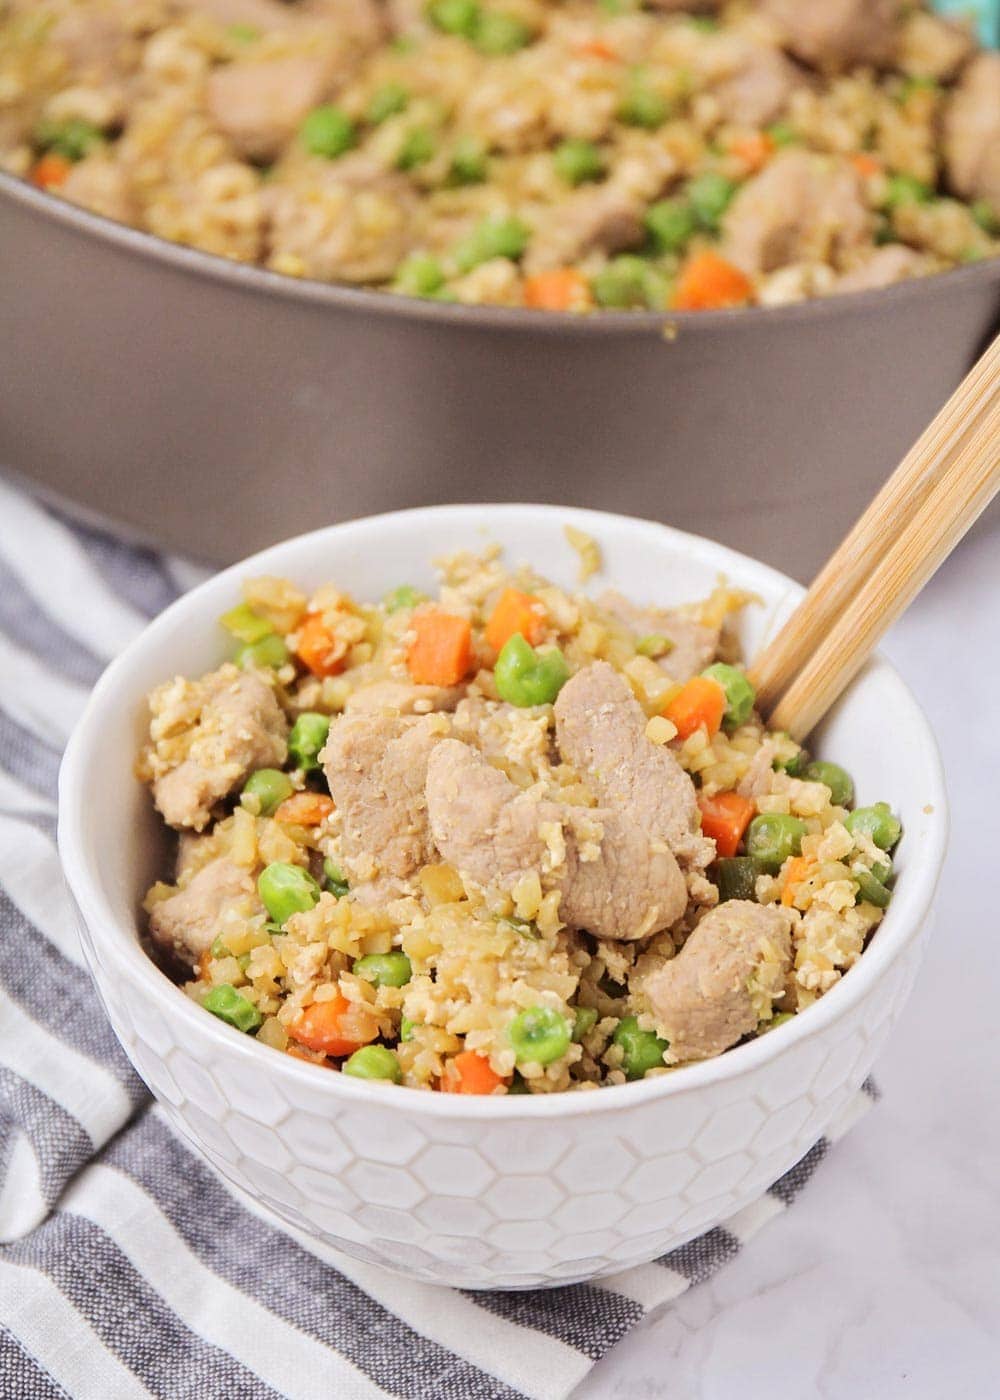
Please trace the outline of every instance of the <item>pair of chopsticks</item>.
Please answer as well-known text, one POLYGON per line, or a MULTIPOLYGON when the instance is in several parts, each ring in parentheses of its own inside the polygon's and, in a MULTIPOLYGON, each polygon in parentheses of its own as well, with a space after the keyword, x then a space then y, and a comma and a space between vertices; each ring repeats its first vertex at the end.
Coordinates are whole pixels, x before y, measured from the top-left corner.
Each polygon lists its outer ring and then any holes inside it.
POLYGON ((1000 488, 1000 336, 990 346, 912 448, 816 578, 796 612, 754 662, 749 674, 757 691, 759 707, 772 727, 788 731, 796 740, 804 740, 852 680, 880 640, 970 528, 1000 488))

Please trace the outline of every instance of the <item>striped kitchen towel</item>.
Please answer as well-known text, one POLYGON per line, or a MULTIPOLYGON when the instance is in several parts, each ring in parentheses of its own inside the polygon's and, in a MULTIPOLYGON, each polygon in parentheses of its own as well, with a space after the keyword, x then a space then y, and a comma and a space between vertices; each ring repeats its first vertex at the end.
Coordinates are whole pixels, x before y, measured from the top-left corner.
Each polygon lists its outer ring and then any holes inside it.
POLYGON ((107 1024, 83 964, 54 845, 56 780, 60 751, 101 667, 198 574, 191 567, 65 520, 0 480, 0 1397, 15 1399, 125 1400, 156 1395, 171 1400, 286 1396, 298 1400, 390 1396, 416 1400, 561 1400, 637 1322, 724 1266, 759 1228, 794 1202, 833 1140, 855 1121, 875 1096, 867 1085, 829 1135, 759 1201, 731 1220, 654 1263, 593 1284, 524 1293, 479 1294, 412 1283, 336 1254, 294 1230, 281 1228, 217 1176, 175 1136, 137 1078, 107 1024))

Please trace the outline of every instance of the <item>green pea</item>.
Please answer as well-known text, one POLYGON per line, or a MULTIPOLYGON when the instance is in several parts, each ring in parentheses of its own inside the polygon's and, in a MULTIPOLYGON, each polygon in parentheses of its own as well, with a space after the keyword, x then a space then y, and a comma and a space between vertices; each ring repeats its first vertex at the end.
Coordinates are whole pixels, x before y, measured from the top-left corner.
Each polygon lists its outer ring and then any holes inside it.
POLYGON ((777 1028, 779 1026, 785 1024, 793 1019, 795 1013, 791 1012, 783 1012, 773 1015, 769 1020, 761 1021, 757 1029, 757 1035, 759 1036, 777 1028))
POLYGON ((352 969, 354 974, 378 987, 389 987, 400 988, 408 983, 412 976, 412 966, 406 954, 400 951, 391 951, 384 954, 370 954, 355 960, 352 969))
POLYGON ((615 309, 647 308, 660 309, 667 303, 668 281, 643 258, 632 255, 622 255, 613 259, 591 279, 591 288, 596 302, 603 307, 615 309))
POLYGON ((242 796, 257 798, 259 814, 263 816, 271 816, 280 804, 293 794, 293 786, 287 774, 277 769, 266 768, 257 770, 248 778, 242 790, 242 796))
POLYGON ((404 1014, 401 1015, 400 1026, 399 1039, 401 1043, 412 1041, 416 1023, 404 1014))
POLYGON ((756 901, 756 879, 763 871, 761 864, 751 856, 721 857, 716 862, 716 875, 720 902, 731 900, 743 900, 756 901))
POLYGON ((215 1016, 244 1033, 249 1033, 258 1029, 263 1022, 263 1018, 257 1007, 238 992, 232 985, 227 983, 216 986, 202 999, 202 1007, 215 1016))
POLYGON ((862 869, 852 872, 854 878, 858 884, 858 902, 863 900, 881 908, 887 907, 891 899, 891 890, 873 873, 862 869))
POLYGON ((426 595, 410 585, 404 584, 398 586, 386 594, 383 599, 383 605, 386 611, 391 614, 404 609, 412 609, 425 600, 426 595))
POLYGON ((808 830, 806 824, 794 816, 776 813, 766 813, 755 817, 749 824, 746 837, 747 854, 757 860, 764 871, 775 874, 779 871, 785 860, 792 856, 800 854, 802 839, 808 830))
POLYGON ((52 151, 75 163, 79 161, 103 143, 104 137, 100 128, 80 118, 69 118, 64 120, 42 119, 35 131, 35 142, 41 148, 52 151))
POLYGON ((368 1045, 354 1052, 343 1064, 342 1073, 368 1080, 386 1080, 398 1084, 402 1081, 402 1071, 395 1053, 389 1048, 379 1045, 368 1045))
POLYGON ((373 93, 366 110, 366 120, 373 125, 379 125, 390 117, 405 111, 409 103, 409 93, 401 84, 391 82, 380 87, 373 93))
POLYGON ((237 652, 234 658, 237 665, 244 669, 252 668, 263 669, 279 669, 289 661, 290 654, 284 640, 277 634, 273 632, 257 642, 243 646, 237 652))
POLYGON ((460 272, 466 273, 482 263, 496 257, 517 259, 524 251, 530 236, 529 228, 518 217, 494 215, 482 220, 454 249, 455 262, 460 272))
MULTIPOLYGON (((397 268, 393 288, 405 297, 435 297, 444 285, 444 267, 427 253, 411 253, 397 268)), ((414 608, 415 603, 400 602, 388 612, 395 612, 400 608, 414 608)), ((395 589, 403 594, 415 592, 415 589, 395 589)))
POLYGON ((442 32, 472 38, 480 22, 481 10, 477 0, 431 0, 425 12, 430 22, 442 32))
POLYGON ((926 204, 933 198, 934 193, 931 187, 924 182, 910 175, 896 172, 888 177, 882 202, 884 208, 891 210, 907 204, 926 204))
POLYGON ((345 896, 349 891, 349 885, 340 868, 330 858, 325 858, 323 864, 324 879, 323 888, 339 899, 345 896))
POLYGON ((805 748, 800 748, 797 753, 788 758, 775 760, 773 766, 776 771, 783 771, 789 775, 797 777, 801 776, 810 761, 809 754, 805 748))
POLYGON ((1000 232, 1000 219, 990 200, 984 199, 978 199, 969 206, 972 217, 978 226, 988 235, 993 236, 1000 232))
POLYGON ((692 15, 685 17, 689 26, 701 32, 711 33, 717 31, 719 27, 718 21, 714 17, 707 15, 692 15))
POLYGON ((427 163, 434 156, 436 145, 434 133, 428 127, 418 126, 410 130, 404 138, 396 157, 395 162, 397 169, 404 171, 413 170, 427 163))
POLYGON ((321 893, 319 885, 304 868, 290 863, 281 861, 269 864, 258 877, 257 887, 259 895, 271 919, 283 928, 287 921, 293 914, 311 909, 318 901, 321 893))
POLYGON ((623 95, 618 110, 618 116, 626 124, 647 129, 656 129, 666 121, 670 111, 670 106, 666 98, 639 76, 635 76, 623 95))
POLYGON ((473 43, 480 52, 492 56, 511 54, 529 44, 533 36, 531 29, 515 16, 499 11, 486 11, 481 14, 472 36, 473 43))
POLYGON ((798 131, 788 122, 779 120, 769 125, 765 130, 776 147, 781 148, 795 143, 799 140, 798 131))
POLYGON ((640 639, 636 644, 636 653, 649 658, 658 658, 668 654, 674 649, 675 643, 662 634, 650 634, 640 639))
POLYGON ((644 217, 644 225, 654 248, 658 253, 682 251, 697 228, 697 223, 693 209, 687 200, 680 198, 666 198, 650 206, 644 217))
POLYGON ((725 691, 726 706, 722 722, 728 727, 737 727, 745 723, 750 717, 756 697, 755 690, 744 672, 736 667, 721 662, 708 666, 701 675, 714 681, 725 691))
POLYGON ((536 651, 520 633, 515 633, 504 645, 499 654, 494 669, 494 674, 497 692, 501 699, 518 707, 528 707, 552 703, 569 677, 569 668, 561 650, 536 651))
POLYGON ((288 752, 296 767, 305 772, 318 771, 319 766, 318 756, 326 743, 330 724, 330 717, 317 712, 304 712, 297 717, 288 736, 288 752))
POLYGON ((630 1015, 621 1020, 612 1037, 612 1042, 623 1050, 622 1067, 628 1080, 642 1079, 649 1070, 663 1066, 663 1056, 670 1043, 658 1037, 653 1031, 640 1029, 636 1015, 630 1015))
POLYGON ((220 624, 239 641, 245 644, 254 644, 275 633, 273 625, 265 618, 253 611, 246 603, 238 605, 220 617, 220 624))
POLYGON ((565 1054, 571 1042, 571 1029, 565 1018, 557 1011, 546 1007, 533 1007, 518 1014, 508 1028, 508 1039, 515 1051, 516 1059, 519 1064, 528 1063, 547 1065, 560 1058, 565 1054))
POLYGON ((252 25, 244 23, 232 23, 226 27, 226 36, 231 40, 238 43, 245 44, 254 42, 261 37, 261 31, 252 25))
POLYGON ((836 764, 820 760, 813 760, 804 768, 803 775, 806 780, 824 784, 830 789, 832 804, 840 806, 848 806, 854 799, 854 786, 852 778, 843 768, 836 764))
POLYGON ((901 82, 898 94, 898 98, 901 103, 905 103, 915 93, 922 91, 940 92, 941 86, 937 79, 926 75, 908 75, 901 82))
POLYGON ((690 181, 687 187, 687 197, 698 225, 707 232, 718 232, 722 217, 737 190, 737 183, 716 172, 708 171, 690 181))
POLYGON ((569 184, 576 186, 582 183, 599 179, 604 169, 604 162, 599 148, 590 141, 572 139, 564 141, 557 146, 553 154, 553 165, 558 176, 569 184))
POLYGON ((327 104, 314 108, 304 120, 300 129, 300 139, 309 153, 331 159, 341 156, 355 144, 356 132, 354 122, 344 111, 332 105, 327 104))
POLYGON ((594 1028, 598 1019, 598 1013, 596 1009, 591 1007, 578 1007, 575 1013, 572 1031, 572 1038, 574 1042, 579 1042, 594 1028))
POLYGON ((225 943, 221 936, 217 936, 213 941, 210 947, 210 956, 215 959, 220 959, 232 956, 231 951, 225 943))
POLYGON ((447 183, 453 186, 463 186, 481 183, 487 178, 488 164, 486 151, 480 143, 471 138, 462 138, 455 145, 450 162, 447 183))
POLYGON ((858 808, 849 814, 844 824, 851 833, 867 835, 877 847, 885 851, 891 851, 898 842, 902 834, 902 824, 892 812, 887 803, 880 802, 868 807, 858 808))

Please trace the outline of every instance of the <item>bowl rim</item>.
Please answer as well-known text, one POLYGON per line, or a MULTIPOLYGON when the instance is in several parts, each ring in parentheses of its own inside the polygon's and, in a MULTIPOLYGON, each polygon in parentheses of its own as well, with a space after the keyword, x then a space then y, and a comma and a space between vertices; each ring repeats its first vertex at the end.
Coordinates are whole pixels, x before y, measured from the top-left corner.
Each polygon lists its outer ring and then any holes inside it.
POLYGON ((780 571, 720 544, 660 523, 609 512, 544 504, 469 504, 420 507, 362 517, 288 538, 222 570, 184 594, 153 620, 105 670, 92 692, 67 745, 59 771, 58 846, 65 877, 89 936, 115 962, 124 958, 131 975, 166 1016, 187 1025, 193 1036, 208 1040, 219 1056, 236 1055, 259 1070, 266 1066, 316 1094, 316 1105, 364 1103, 438 1117, 493 1121, 584 1116, 634 1108, 652 1100, 694 1093, 708 1085, 738 1080, 800 1043, 815 1037, 859 1003, 919 931, 930 910, 945 853, 948 830, 948 811, 942 759, 925 714, 896 669, 877 653, 850 688, 867 675, 886 674, 898 689, 899 723, 907 732, 918 736, 930 777, 926 837, 878 933, 857 964, 807 1011, 769 1033, 714 1058, 681 1066, 683 1072, 582 1092, 478 1098, 417 1091, 407 1086, 368 1083, 261 1047, 202 1010, 166 976, 143 949, 132 928, 117 919, 98 878, 84 858, 90 754, 95 738, 117 709, 119 682, 160 650, 160 636, 171 631, 177 620, 202 613, 207 596, 225 592, 250 572, 282 572, 282 555, 292 546, 347 539, 357 529, 402 522, 430 541, 436 523, 451 518, 481 529, 498 513, 509 518, 525 512, 593 531, 608 523, 655 539, 658 544, 695 553, 736 578, 749 573, 771 585, 775 600, 797 600, 805 590, 780 571))
POLYGON ((511 307, 460 305, 310 278, 296 278, 165 239, 159 235, 115 221, 32 185, 27 179, 0 170, 0 197, 6 196, 50 220, 117 247, 138 258, 168 265, 184 273, 272 297, 378 316, 455 327, 467 326, 508 332, 530 330, 544 334, 575 338, 593 335, 653 334, 668 341, 682 335, 710 333, 720 328, 752 330, 850 314, 880 312, 941 290, 944 295, 981 282, 984 288, 1000 280, 1000 256, 880 288, 812 298, 786 306, 735 308, 713 311, 604 311, 589 316, 511 307))

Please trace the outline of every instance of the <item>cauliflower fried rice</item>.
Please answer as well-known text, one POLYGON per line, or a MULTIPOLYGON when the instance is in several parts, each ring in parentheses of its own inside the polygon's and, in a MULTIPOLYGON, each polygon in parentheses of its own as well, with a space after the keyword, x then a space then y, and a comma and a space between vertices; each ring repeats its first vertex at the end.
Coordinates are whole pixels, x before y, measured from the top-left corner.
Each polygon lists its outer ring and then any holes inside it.
MULTIPOLYGON (((733 618, 754 599, 721 583, 707 600, 669 609, 635 604, 615 593, 568 592, 491 551, 439 560, 440 591, 434 600, 403 584, 379 603, 358 602, 337 582, 308 595, 287 579, 252 579, 223 619, 236 655, 205 678, 168 680, 150 695, 151 729, 137 769, 178 838, 176 867, 146 894, 151 950, 197 1003, 268 1047, 337 1071, 429 1090, 495 1095, 587 1089, 674 1071, 688 1061, 712 1057, 808 1008, 857 962, 891 898, 892 854, 901 829, 886 804, 856 808, 850 775, 763 726, 738 657, 733 618)), ((593 542, 578 538, 583 573, 599 562, 593 542)))

